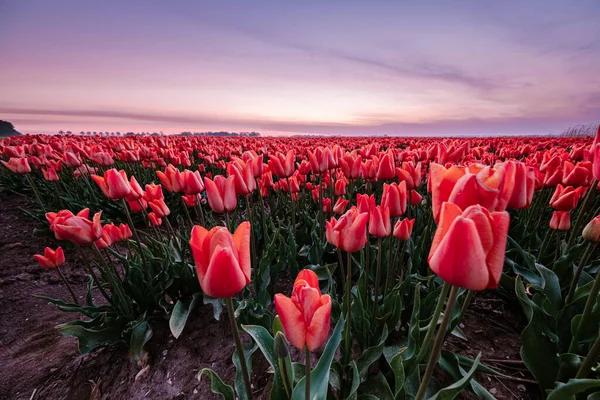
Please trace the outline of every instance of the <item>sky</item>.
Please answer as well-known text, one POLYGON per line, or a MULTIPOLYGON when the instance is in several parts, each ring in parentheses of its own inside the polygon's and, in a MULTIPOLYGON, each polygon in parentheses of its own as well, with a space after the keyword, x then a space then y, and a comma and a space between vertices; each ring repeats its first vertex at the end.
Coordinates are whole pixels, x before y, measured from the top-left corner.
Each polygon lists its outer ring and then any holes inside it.
POLYGON ((183 131, 257 131, 263 134, 402 135, 506 135, 557 133, 572 125, 597 123, 600 119, 600 0, 483 1, 477 0, 405 1, 162 1, 0 0, 0 119, 11 121, 20 132, 101 131, 177 133, 183 131))

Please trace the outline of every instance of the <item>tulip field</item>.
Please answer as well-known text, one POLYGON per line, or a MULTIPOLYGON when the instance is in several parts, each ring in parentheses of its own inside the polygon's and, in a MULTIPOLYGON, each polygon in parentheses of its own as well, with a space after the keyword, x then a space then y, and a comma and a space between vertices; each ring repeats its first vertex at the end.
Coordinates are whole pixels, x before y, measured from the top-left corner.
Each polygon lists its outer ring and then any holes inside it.
POLYGON ((329 137, 296 138, 169 136, 93 137, 69 135, 26 135, 0 140, 0 221, 11 221, 0 244, 1 251, 11 255, 18 235, 21 256, 3 264, 0 343, 4 368, 0 398, 263 399, 551 399, 600 399, 600 186, 600 128, 597 137, 475 138, 329 137), (35 330, 41 323, 53 346, 39 346, 40 359, 23 357, 40 339, 35 330), (35 371, 36 363, 60 354, 53 371, 35 371))

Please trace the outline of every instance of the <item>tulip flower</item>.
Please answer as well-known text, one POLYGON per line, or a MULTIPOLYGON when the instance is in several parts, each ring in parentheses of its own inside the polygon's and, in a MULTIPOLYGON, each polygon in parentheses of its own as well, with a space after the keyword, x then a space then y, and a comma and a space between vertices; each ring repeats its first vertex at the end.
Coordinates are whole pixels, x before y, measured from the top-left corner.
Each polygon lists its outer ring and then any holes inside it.
POLYGON ((376 175, 377 180, 383 180, 392 179, 396 176, 396 172, 394 164, 394 159, 393 155, 388 152, 383 155, 383 156, 379 162, 376 175))
POLYGON ((377 206, 372 209, 370 215, 368 227, 369 233, 373 236, 381 238, 384 237, 389 236, 391 233, 390 208, 383 206, 377 206))
POLYGON ((64 253, 62 247, 59 246, 56 250, 46 247, 44 250, 44 255, 35 254, 34 257, 44 269, 53 269, 59 267, 65 263, 65 258, 64 253))
POLYGON ((96 175, 92 175, 92 178, 100 188, 105 195, 107 197, 112 200, 119 200, 128 196, 131 192, 131 188, 124 170, 117 171, 116 169, 110 169, 105 172, 103 177, 96 175))
POLYGON ((16 174, 27 174, 31 172, 31 168, 29 165, 27 158, 16 158, 12 157, 14 158, 10 158, 8 162, 4 161, 5 160, 0 160, 1 163, 12 172, 16 174))
POLYGON ((331 213, 332 209, 332 205, 331 200, 330 198, 323 198, 322 200, 323 208, 323 212, 326 213, 331 213))
POLYGON ((591 171, 586 168, 580 162, 576 165, 570 162, 565 161, 563 165, 563 169, 562 184, 565 186, 572 186, 576 187, 581 186, 587 186, 591 183, 590 181, 591 171))
POLYGON ((207 177, 204 178, 206 192, 211 209, 215 212, 220 213, 233 211, 237 205, 237 200, 235 188, 235 179, 233 175, 227 178, 221 175, 217 175, 214 180, 214 181, 207 177))
POLYGON ((251 166, 240 161, 239 163, 233 162, 229 163, 227 170, 229 177, 233 176, 235 184, 235 190, 237 195, 246 195, 252 193, 256 188, 256 183, 251 166))
POLYGON ((196 195, 201 193, 205 188, 203 181, 200 175, 199 171, 184 170, 181 174, 182 178, 182 188, 183 192, 187 195, 196 195))
POLYGON ((50 168, 46 169, 42 169, 42 173, 45 180, 50 182, 54 182, 59 181, 59 177, 55 169, 53 168, 50 168))
POLYGON ((137 202, 138 200, 142 199, 144 195, 144 191, 143 190, 137 181, 134 176, 131 176, 129 181, 131 190, 129 194, 125 199, 129 202, 137 202))
POLYGON ((161 225, 162 223, 162 219, 155 214, 154 212, 150 212, 148 215, 149 221, 152 226, 156 227, 161 225))
POLYGON ((549 225, 551 229, 555 230, 566 231, 570 229, 570 211, 554 211, 551 219, 549 225))
POLYGON ((366 212, 360 213, 356 207, 352 207, 337 221, 333 216, 331 220, 326 222, 326 235, 328 242, 340 249, 350 253, 358 251, 363 248, 367 241, 367 222, 370 215, 366 212))
POLYGON ((329 294, 321 295, 317 276, 313 271, 305 269, 300 272, 294 283, 291 299, 280 293, 275 295, 274 302, 286 336, 292 345, 302 351, 305 347, 310 351, 314 351, 324 344, 329 334, 332 302, 329 294))
POLYGON ((96 213, 91 221, 88 219, 89 209, 84 209, 76 215, 64 210, 53 216, 47 214, 46 217, 51 223, 50 229, 54 232, 57 240, 67 240, 79 246, 86 246, 90 245, 101 237, 102 233, 101 217, 102 211, 96 213))
POLYGON ((345 180, 341 179, 335 182, 335 186, 334 190, 335 196, 344 196, 346 193, 346 188, 347 184, 345 180))
POLYGON ((503 192, 510 191, 510 196, 505 196, 506 204, 506 208, 513 209, 517 209, 528 208, 531 203, 535 189, 535 183, 536 181, 534 169, 528 168, 526 164, 519 162, 509 161, 505 163, 505 171, 507 176, 503 188, 503 192))
POLYGON ((396 168, 396 173, 400 182, 406 182, 406 188, 410 190, 420 187, 422 179, 422 169, 420 161, 415 167, 412 163, 402 162, 402 168, 396 168))
POLYGON ((89 155, 89 159, 99 165, 103 167, 108 167, 113 165, 114 161, 112 157, 109 153, 103 152, 93 152, 89 155))
POLYGON ((393 236, 401 240, 406 241, 410 238, 415 221, 415 219, 405 218, 396 222, 393 232, 393 236))
POLYGON ((362 158, 359 156, 346 155, 341 159, 339 161, 340 166, 344 175, 347 179, 355 180, 359 178, 361 173, 362 158))
POLYGON ((81 157, 80 159, 79 155, 72 152, 65 152, 65 153, 63 157, 63 162, 70 168, 77 168, 81 166, 82 164, 81 157))
POLYGON ((163 199, 156 199, 158 200, 149 201, 148 204, 157 217, 162 218, 167 216, 170 215, 170 210, 166 204, 163 199))
POLYGON ((335 163, 333 158, 333 154, 330 148, 317 147, 314 153, 308 149, 308 156, 311 166, 313 173, 317 174, 321 174, 326 171, 330 169, 335 163))
POLYGON ((250 223, 246 221, 240 224, 233 235, 224 227, 215 227, 209 231, 200 226, 194 226, 191 236, 190 243, 201 287, 204 293, 211 297, 220 298, 232 297, 250 283, 250 223))
POLYGON ((340 197, 336 202, 333 208, 333 212, 336 214, 340 215, 344 213, 349 202, 349 201, 345 199, 340 197))
POLYGON ((395 183, 389 184, 384 184, 383 189, 383 193, 381 201, 381 206, 389 208, 391 217, 396 217, 404 215, 406 211, 407 203, 407 199, 406 182, 402 181, 399 185, 395 183))
POLYGON ((153 183, 145 185, 145 189, 144 196, 143 195, 144 200, 149 201, 160 199, 164 199, 164 196, 161 185, 156 185, 153 183))
POLYGON ((596 216, 587 224, 583 230, 582 235, 585 240, 596 243, 600 243, 600 216, 596 216))
POLYGON ((270 159, 268 164, 272 172, 280 178, 285 178, 293 175, 294 171, 294 166, 295 156, 293 150, 289 150, 285 156, 279 152, 278 154, 269 156, 270 159))
POLYGON ((411 205, 416 206, 421 203, 422 199, 422 197, 415 189, 408 191, 410 192, 409 197, 409 201, 411 205))
POLYGON ((583 187, 579 187, 575 190, 572 186, 564 187, 560 184, 558 184, 554 193, 549 202, 550 206, 556 210, 561 211, 569 211, 575 209, 580 199, 583 194, 583 187))
POLYGON ((360 213, 370 213, 370 209, 371 210, 376 206, 375 197, 374 195, 369 196, 365 194, 357 194, 357 206, 360 213))
POLYGON ((438 276, 450 284, 472 290, 483 290, 497 287, 502 271, 510 218, 507 212, 491 212, 479 205, 473 205, 464 210, 452 203, 444 202, 441 207, 439 224, 434 237, 428 259, 430 267, 438 276))
POLYGON ((197 195, 183 195, 185 196, 181 196, 183 200, 187 207, 193 208, 194 207, 197 205, 198 199, 197 195))
POLYGON ((181 192, 183 185, 183 179, 180 171, 176 167, 171 164, 169 164, 164 172, 160 171, 156 171, 156 174, 160 180, 165 189, 169 192, 174 193, 181 192))
POLYGON ((376 180, 377 172, 377 166, 373 160, 368 160, 361 164, 361 175, 365 180, 370 181, 374 181, 376 180))

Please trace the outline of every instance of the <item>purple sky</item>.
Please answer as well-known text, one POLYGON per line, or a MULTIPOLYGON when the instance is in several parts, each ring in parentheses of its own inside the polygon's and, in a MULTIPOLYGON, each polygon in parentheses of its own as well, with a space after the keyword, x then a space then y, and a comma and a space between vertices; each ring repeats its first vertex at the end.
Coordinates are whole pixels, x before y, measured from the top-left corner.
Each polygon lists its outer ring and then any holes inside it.
POLYGON ((434 135, 556 133, 569 126, 597 122, 600 118, 600 0, 461 1, 386 2, 316 1, 297 2, 111 1, 0 1, 0 118, 12 121, 20 132, 93 131, 162 131, 167 132, 219 130, 250 131, 275 134, 301 133, 434 135))

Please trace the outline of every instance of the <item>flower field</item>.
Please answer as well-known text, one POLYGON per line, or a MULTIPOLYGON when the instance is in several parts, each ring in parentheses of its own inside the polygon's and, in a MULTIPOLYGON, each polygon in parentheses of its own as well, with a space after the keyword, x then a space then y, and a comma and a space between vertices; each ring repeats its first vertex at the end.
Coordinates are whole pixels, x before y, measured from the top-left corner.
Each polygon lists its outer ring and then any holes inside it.
MULTIPOLYGON (((97 375, 84 397, 71 393, 63 398, 123 398, 127 398, 322 399, 451 399, 455 398, 600 399, 600 252, 596 243, 600 242, 600 128, 597 137, 513 138, 346 138, 176 137, 160 136, 104 137, 28 135, 0 140, 0 201, 20 207, 0 206, 0 210, 36 232, 27 239, 34 252, 10 264, 36 263, 35 283, 51 275, 60 289, 47 293, 38 285, 27 301, 56 310, 43 322, 55 327, 51 334, 77 344, 67 357, 101 357, 102 351, 119 351, 105 363, 128 366, 128 382, 101 384, 112 379, 97 375), (116 386, 136 387, 152 371, 186 361, 177 367, 185 371, 171 392, 146 385, 143 390, 124 392, 116 386), (167 358, 163 344, 180 342, 180 359, 167 358), (481 349, 486 339, 501 349, 481 349)), ((5 396, 14 398, 62 398, 48 385, 5 396)), ((19 318, 10 321, 18 331, 19 318)), ((3 308, 19 306, 3 302, 3 308)))

